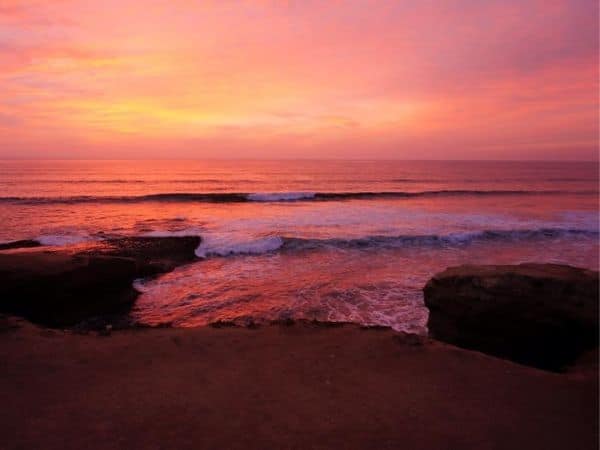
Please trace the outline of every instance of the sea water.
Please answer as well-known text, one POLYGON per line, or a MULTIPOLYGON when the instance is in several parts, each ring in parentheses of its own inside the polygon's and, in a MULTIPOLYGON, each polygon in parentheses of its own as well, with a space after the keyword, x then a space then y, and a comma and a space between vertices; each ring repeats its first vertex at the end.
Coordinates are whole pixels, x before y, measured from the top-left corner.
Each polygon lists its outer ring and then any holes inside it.
POLYGON ((200 235, 203 241, 196 250, 198 261, 156 278, 136 281, 135 286, 142 292, 131 314, 134 320, 149 325, 198 326, 219 320, 258 321, 293 318, 377 324, 418 333, 426 331, 427 311, 423 303, 422 288, 431 276, 447 267, 462 264, 512 264, 524 262, 553 262, 597 269, 599 245, 598 196, 598 164, 593 162, 343 161, 0 161, 0 241, 35 239, 48 246, 65 246, 117 236, 171 236, 200 235))

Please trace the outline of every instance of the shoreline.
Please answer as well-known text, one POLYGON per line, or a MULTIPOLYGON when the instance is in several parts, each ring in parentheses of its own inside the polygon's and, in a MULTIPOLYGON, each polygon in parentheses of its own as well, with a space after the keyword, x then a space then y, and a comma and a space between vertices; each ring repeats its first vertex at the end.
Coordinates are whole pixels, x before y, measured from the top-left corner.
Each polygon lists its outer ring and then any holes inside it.
POLYGON ((258 327, 142 328, 116 331, 107 336, 46 329, 18 319, 5 318, 0 340, 2 363, 0 393, 4 404, 1 420, 7 448, 324 448, 515 449, 588 449, 597 446, 598 392, 596 352, 585 355, 583 364, 564 374, 551 373, 431 340, 379 328, 367 328, 346 324, 331 326, 302 322, 275 324, 258 327))

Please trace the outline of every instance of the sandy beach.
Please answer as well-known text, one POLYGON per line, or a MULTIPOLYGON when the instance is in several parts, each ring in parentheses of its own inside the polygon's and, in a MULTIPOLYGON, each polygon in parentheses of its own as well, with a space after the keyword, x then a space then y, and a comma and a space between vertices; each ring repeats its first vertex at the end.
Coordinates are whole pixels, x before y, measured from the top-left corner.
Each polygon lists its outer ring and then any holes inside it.
POLYGON ((0 336, 2 423, 3 448, 89 449, 100 448, 226 448, 353 449, 376 448, 455 449, 592 449, 597 447, 598 402, 597 362, 590 361, 566 374, 553 374, 441 343, 378 329, 363 329, 355 325, 331 326, 309 324, 275 325, 249 329, 231 327, 183 329, 143 329, 114 332, 108 336, 84 335, 42 328, 6 319, 0 336))

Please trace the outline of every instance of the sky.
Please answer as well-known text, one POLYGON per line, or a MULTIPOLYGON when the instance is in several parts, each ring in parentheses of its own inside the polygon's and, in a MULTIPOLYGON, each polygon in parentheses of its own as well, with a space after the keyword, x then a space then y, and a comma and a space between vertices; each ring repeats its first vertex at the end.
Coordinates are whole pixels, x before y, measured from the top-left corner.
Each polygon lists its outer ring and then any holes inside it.
POLYGON ((539 159, 598 160, 599 127, 598 42, 598 1, 592 0, 189 0, 0 0, 0 158, 337 158, 362 159, 539 159))

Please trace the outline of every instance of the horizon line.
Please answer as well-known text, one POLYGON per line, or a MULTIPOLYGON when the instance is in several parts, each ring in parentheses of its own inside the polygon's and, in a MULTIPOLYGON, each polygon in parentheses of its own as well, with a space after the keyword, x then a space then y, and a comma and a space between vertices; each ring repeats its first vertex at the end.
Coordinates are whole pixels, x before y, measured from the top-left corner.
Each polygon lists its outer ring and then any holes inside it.
POLYGON ((600 158, 592 160, 588 159, 478 159, 462 158, 438 159, 434 158, 428 159, 388 158, 305 158, 300 157, 294 158, 222 158, 209 157, 201 158, 21 158, 17 157, 13 158, 0 158, 0 161, 317 161, 360 162, 388 162, 392 161, 397 162, 539 162, 595 163, 600 164, 600 158))

